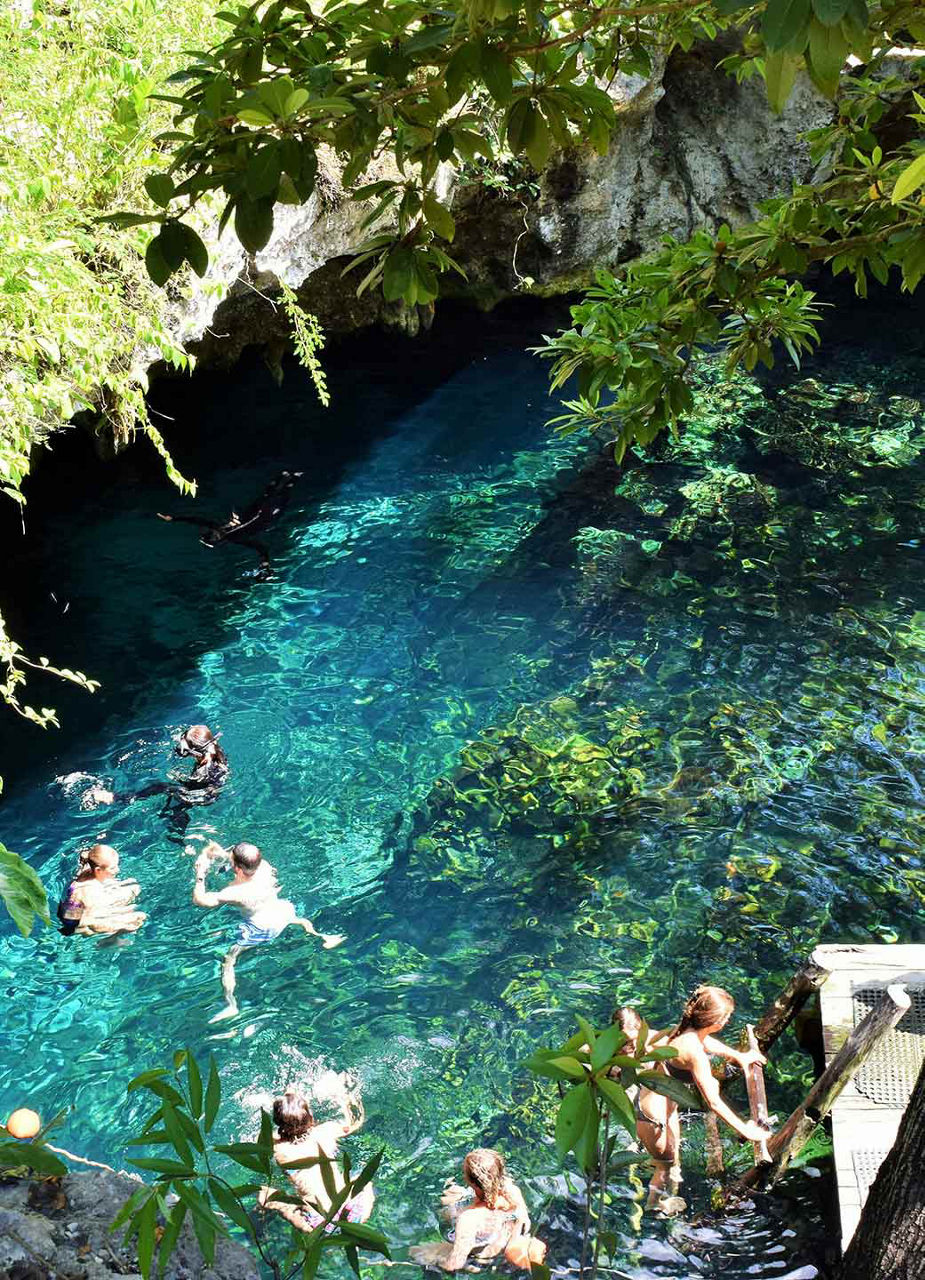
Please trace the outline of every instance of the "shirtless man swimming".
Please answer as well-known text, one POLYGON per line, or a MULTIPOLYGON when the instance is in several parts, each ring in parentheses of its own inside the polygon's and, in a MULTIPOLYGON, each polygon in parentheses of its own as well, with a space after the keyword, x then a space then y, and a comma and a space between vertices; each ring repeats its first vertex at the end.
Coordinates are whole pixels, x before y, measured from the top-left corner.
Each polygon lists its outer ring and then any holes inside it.
POLYGON ((318 932, 310 920, 297 916, 294 903, 279 897, 279 885, 274 868, 263 858, 259 848, 251 843, 240 842, 227 851, 211 840, 204 847, 195 862, 196 878, 192 894, 193 904, 206 909, 227 905, 235 906, 244 916, 238 927, 237 940, 224 957, 221 970, 222 985, 226 1003, 224 1009, 210 1020, 214 1022, 234 1016, 239 1010, 234 994, 236 984, 235 969, 236 961, 243 950, 272 941, 290 924, 300 925, 308 934, 321 938, 324 948, 332 948, 344 941, 344 935, 326 935, 318 932), (230 860, 233 877, 231 883, 216 893, 205 888, 207 874, 215 861, 230 860))

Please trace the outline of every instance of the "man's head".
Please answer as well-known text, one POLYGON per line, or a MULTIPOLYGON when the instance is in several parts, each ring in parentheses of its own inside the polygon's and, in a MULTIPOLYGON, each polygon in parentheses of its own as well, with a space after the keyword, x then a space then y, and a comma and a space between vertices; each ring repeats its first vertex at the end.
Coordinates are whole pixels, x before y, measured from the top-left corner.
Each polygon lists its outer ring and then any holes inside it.
POLYGON ((261 850, 255 845, 245 842, 240 842, 232 847, 231 852, 232 865, 235 870, 242 878, 247 879, 251 878, 257 870, 262 860, 261 850))
POLYGON ((193 725, 184 732, 177 743, 176 752, 182 756, 192 756, 200 758, 204 755, 215 740, 212 731, 205 725, 193 725))
POLYGON ((86 861, 95 879, 104 880, 112 877, 117 874, 119 867, 119 856, 116 850, 110 846, 96 843, 88 852, 86 856, 86 861))

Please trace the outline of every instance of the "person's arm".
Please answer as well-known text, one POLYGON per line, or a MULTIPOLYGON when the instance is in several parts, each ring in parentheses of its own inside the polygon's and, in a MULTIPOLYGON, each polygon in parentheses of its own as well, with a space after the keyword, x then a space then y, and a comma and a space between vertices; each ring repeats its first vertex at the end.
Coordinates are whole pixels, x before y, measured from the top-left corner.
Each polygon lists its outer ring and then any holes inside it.
POLYGON ((730 1107, 722 1100, 719 1083, 711 1073, 707 1059, 705 1055, 696 1057, 690 1067, 693 1079, 709 1108, 743 1138, 752 1141, 760 1141, 768 1137, 769 1130, 751 1121, 742 1121, 730 1107))
POLYGON ((452 1271, 458 1270, 464 1266, 469 1255, 475 1245, 478 1229, 478 1213, 471 1210, 465 1210, 458 1216, 455 1226, 455 1238, 452 1249, 447 1259, 440 1264, 445 1270, 452 1271))
POLYGON ((512 1210, 515 1214, 518 1227, 521 1233, 528 1234, 531 1226, 530 1216, 522 1193, 518 1185, 512 1180, 508 1178, 505 1183, 505 1191, 512 1205, 512 1210))
POLYGON ((764 1066, 767 1062, 767 1058, 758 1051, 740 1051, 711 1036, 707 1036, 703 1042, 707 1053, 718 1056, 735 1063, 743 1070, 754 1063, 764 1066))
POLYGON ((195 869, 196 877, 192 893, 192 900, 195 905, 204 908, 213 908, 234 900, 233 885, 218 892, 212 892, 206 889, 206 876, 212 860, 207 850, 203 850, 198 856, 195 863, 195 869))
POLYGON ((347 1135, 357 1132, 365 1122, 365 1109, 358 1087, 355 1082, 352 1090, 348 1089, 345 1077, 344 1084, 344 1092, 340 1100, 344 1115, 343 1134, 347 1135))

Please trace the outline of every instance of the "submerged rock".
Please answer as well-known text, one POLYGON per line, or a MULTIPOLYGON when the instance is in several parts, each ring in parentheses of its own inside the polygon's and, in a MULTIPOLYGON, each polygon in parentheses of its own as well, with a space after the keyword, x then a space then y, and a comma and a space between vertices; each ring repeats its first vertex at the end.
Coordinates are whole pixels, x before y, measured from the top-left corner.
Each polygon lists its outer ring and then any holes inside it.
MULTIPOLYGON (((122 1232, 109 1233, 109 1227, 127 1198, 140 1185, 126 1175, 95 1170, 70 1174, 60 1182, 34 1183, 19 1179, 0 1182, 0 1276, 15 1280, 44 1280, 48 1277, 67 1277, 71 1280, 108 1280, 114 1276, 138 1276, 137 1257, 132 1246, 122 1246, 122 1232)), ((259 1268, 249 1251, 234 1243, 218 1240, 213 1267, 206 1265, 191 1226, 187 1220, 166 1269, 166 1280, 191 1280, 192 1276, 212 1280, 259 1280, 259 1268)))

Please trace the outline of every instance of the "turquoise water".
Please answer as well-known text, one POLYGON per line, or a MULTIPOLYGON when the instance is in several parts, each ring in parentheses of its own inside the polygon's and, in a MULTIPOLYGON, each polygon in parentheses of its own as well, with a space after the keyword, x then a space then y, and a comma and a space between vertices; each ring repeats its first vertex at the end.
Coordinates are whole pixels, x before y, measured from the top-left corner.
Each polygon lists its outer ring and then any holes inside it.
MULTIPOLYGON (((358 1072, 370 1117, 357 1152, 387 1147, 375 1221, 399 1247, 434 1233, 436 1191, 470 1145, 500 1145, 524 1182, 558 1268, 574 1261, 580 1208, 548 1142, 549 1098, 516 1065, 534 1047, 568 1033, 570 1010, 604 1021, 614 1000, 638 997, 655 1022, 671 1018, 689 984, 711 976, 728 984, 751 1017, 816 937, 915 938, 922 914, 903 876, 919 867, 906 835, 921 813, 917 754, 890 724, 887 742, 860 726, 819 755, 820 713, 796 710, 818 665, 856 683, 922 691, 917 650, 898 668, 815 592, 818 556, 806 540, 784 584, 762 585, 788 606, 770 614, 743 587, 692 609, 689 591, 623 583, 615 601, 579 562, 573 541, 580 528, 614 518, 613 479, 580 481, 591 455, 586 440, 550 436, 544 368, 522 350, 535 336, 518 316, 508 326, 468 323, 421 348, 377 339, 331 358, 334 407, 325 415, 295 369, 279 392, 259 367, 157 399, 160 410, 177 418, 178 461, 202 481, 196 505, 184 507, 146 463, 128 459, 112 480, 60 485, 25 565, 46 649, 105 681, 92 703, 53 693, 66 718, 60 734, 7 743, 3 837, 59 892, 83 845, 105 838, 142 885, 147 927, 121 947, 65 941, 47 930, 23 941, 0 923, 0 974, 7 998, 0 1040, 0 1109, 31 1099, 46 1113, 72 1105, 62 1143, 115 1164, 146 1108, 124 1083, 183 1044, 217 1057, 228 1104, 222 1119, 229 1137, 254 1133, 256 1108, 286 1083, 307 1083, 326 1066, 358 1072), (778 784, 701 809, 630 808, 583 844, 472 820, 452 858, 408 839, 423 830, 420 805, 472 737, 581 684, 593 666, 616 655, 621 665, 597 703, 612 711, 616 695, 642 705, 667 741, 684 716, 708 725, 725 699, 759 694, 786 707, 785 726, 760 758, 778 784), (331 953, 293 931, 239 963, 240 1017, 217 1028, 207 1021, 220 1006, 217 966, 234 921, 191 906, 192 863, 170 839, 156 798, 114 810, 81 811, 75 795, 94 778, 128 791, 177 767, 171 744, 177 728, 201 720, 221 730, 234 774, 216 805, 194 812, 190 830, 257 842, 278 869, 284 890, 320 927, 349 937, 331 953), (154 510, 239 511, 283 467, 306 472, 281 525, 266 536, 277 572, 262 583, 246 550, 201 547, 192 528, 154 521, 154 510), (900 855, 877 844, 859 820, 860 804, 890 806, 900 855)), ((617 1276, 786 1275, 819 1255, 813 1180, 795 1174, 782 1201, 735 1220, 640 1224, 632 1185, 616 1188, 617 1276)), ((925 606, 912 497, 925 480, 916 466, 901 481, 905 517, 872 532, 867 507, 856 514, 872 541, 839 549, 845 608, 897 631, 925 606)), ((696 1211, 709 1207, 697 1125, 691 1126, 689 1196, 696 1211)), ((925 383, 918 363, 892 371, 906 395, 925 383)), ((687 741, 680 737, 652 786, 668 786, 687 741)), ((700 732, 700 762, 721 772, 718 746, 700 732)), ((681 481, 669 465, 653 481, 670 498, 681 481)), ((818 510, 845 508, 836 493, 819 491, 818 510)), ((786 478, 787 493, 809 493, 803 476, 786 478)), ((809 1061, 788 1055, 789 1076, 807 1072, 809 1061)))

